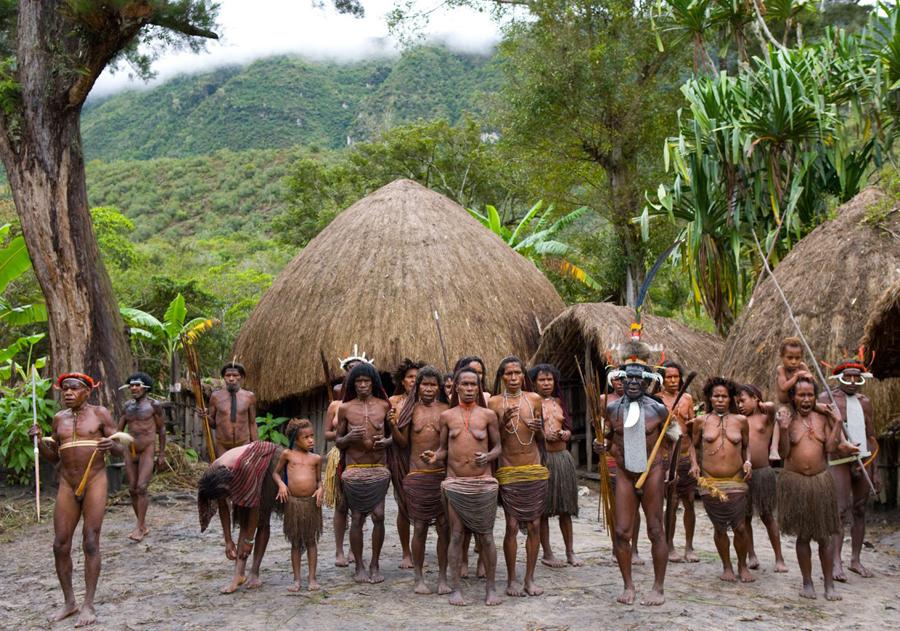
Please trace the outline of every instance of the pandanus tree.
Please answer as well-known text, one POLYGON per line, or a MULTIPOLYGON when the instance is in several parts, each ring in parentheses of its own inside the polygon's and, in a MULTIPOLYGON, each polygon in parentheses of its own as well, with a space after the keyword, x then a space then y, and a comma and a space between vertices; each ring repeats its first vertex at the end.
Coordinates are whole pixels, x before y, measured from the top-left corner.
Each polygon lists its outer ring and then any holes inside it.
POLYGON ((104 382, 103 402, 115 404, 115 388, 130 363, 130 352, 108 275, 102 263, 89 215, 79 121, 81 109, 97 78, 109 65, 128 61, 141 75, 148 75, 152 52, 169 45, 198 49, 205 39, 217 37, 212 28, 218 5, 208 0, 3 0, 0 4, 0 156, 7 175, 24 236, 46 304, 51 352, 51 371, 84 370, 104 382))

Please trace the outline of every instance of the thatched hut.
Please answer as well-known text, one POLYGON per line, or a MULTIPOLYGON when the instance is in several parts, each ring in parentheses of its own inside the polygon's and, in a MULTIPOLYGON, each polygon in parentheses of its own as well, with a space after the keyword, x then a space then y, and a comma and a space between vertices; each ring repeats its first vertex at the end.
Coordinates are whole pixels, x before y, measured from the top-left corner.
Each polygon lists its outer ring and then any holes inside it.
MULTIPOLYGON (((898 278, 882 294, 870 312, 865 328, 862 344, 864 345, 871 372, 877 379, 900 378, 900 274, 898 278)), ((900 400, 893 411, 900 415, 900 400)))
POLYGON ((490 368, 511 352, 527 357, 537 348, 541 331, 565 306, 552 285, 537 268, 476 221, 459 204, 412 181, 399 180, 377 190, 342 212, 289 263, 260 301, 243 328, 236 343, 237 358, 247 366, 247 386, 255 391, 263 406, 283 414, 302 415, 318 421, 325 406, 325 380, 319 350, 327 356, 333 377, 338 377, 337 356, 346 356, 356 344, 374 359, 378 369, 389 372, 405 357, 420 359, 444 368, 443 354, 434 315, 437 311, 449 362, 467 354, 481 354, 490 368))
MULTIPOLYGON (((608 303, 588 303, 569 306, 546 327, 539 347, 530 360, 531 365, 544 362, 556 365, 563 377, 563 386, 569 410, 572 415, 581 454, 577 460, 583 464, 591 461, 590 446, 592 436, 590 423, 585 423, 586 409, 576 358, 584 370, 588 352, 594 367, 603 367, 605 352, 626 341, 634 315, 633 309, 608 303)), ((697 371, 698 375, 691 390, 696 397, 704 380, 715 372, 724 342, 717 335, 701 332, 668 318, 645 314, 642 319, 644 330, 642 340, 665 354, 666 358, 678 361, 688 370, 697 371)), ((654 354, 654 360, 659 359, 660 352, 654 354)))
MULTIPOLYGON (((896 236, 900 231, 900 212, 878 212, 896 201, 886 199, 884 193, 875 188, 868 188, 839 208, 835 218, 820 225, 795 246, 773 271, 817 360, 833 363, 848 352, 854 353, 861 343, 867 322, 886 285, 896 284, 900 278, 900 245, 896 236)), ((722 373, 741 381, 753 383, 770 392, 782 338, 796 334, 771 278, 766 278, 753 294, 751 305, 743 312, 727 338, 722 359, 722 373)), ((870 381, 863 391, 873 400, 877 430, 883 430, 892 416, 897 416, 900 381, 894 373, 894 378, 870 381)), ((895 356, 882 359, 897 366, 895 356)), ((895 347, 897 331, 892 331, 895 347)))

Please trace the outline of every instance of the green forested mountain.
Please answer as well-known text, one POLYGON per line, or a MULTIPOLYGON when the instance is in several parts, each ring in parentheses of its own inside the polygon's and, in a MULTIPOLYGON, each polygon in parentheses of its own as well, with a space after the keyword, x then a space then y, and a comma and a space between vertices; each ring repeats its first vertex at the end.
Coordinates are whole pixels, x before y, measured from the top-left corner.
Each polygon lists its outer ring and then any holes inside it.
POLYGON ((222 150, 269 149, 299 145, 335 148, 346 145, 349 137, 355 140, 367 139, 381 129, 420 119, 445 118, 454 123, 464 111, 480 111, 486 93, 493 91, 500 81, 500 72, 491 58, 465 55, 434 47, 421 47, 407 51, 396 59, 384 58, 348 64, 317 62, 286 56, 262 59, 243 67, 222 68, 200 75, 182 76, 150 89, 124 92, 86 104, 82 119, 82 132, 87 158, 107 161, 200 155, 222 150))

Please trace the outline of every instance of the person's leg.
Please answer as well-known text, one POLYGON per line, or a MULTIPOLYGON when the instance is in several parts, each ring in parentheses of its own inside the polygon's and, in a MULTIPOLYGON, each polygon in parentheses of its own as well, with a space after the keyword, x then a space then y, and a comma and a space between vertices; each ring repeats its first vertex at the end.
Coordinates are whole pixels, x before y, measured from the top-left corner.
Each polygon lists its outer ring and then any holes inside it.
POLYGON ((648 537, 651 543, 651 556, 654 572, 654 583, 651 591, 641 599, 641 604, 648 606, 657 606, 665 603, 664 590, 664 584, 668 558, 668 550, 663 523, 664 515, 663 503, 665 494, 665 472, 664 467, 657 466, 652 469, 644 485, 640 503, 644 511, 646 520, 648 537))
POLYGON ((286 589, 290 592, 299 592, 301 589, 301 550, 300 546, 292 545, 291 552, 291 560, 294 582, 286 589))
POLYGON ((556 558, 552 550, 550 538, 549 515, 542 515, 540 525, 540 540, 543 553, 541 561, 544 565, 555 568, 560 568, 565 566, 565 562, 556 558))
POLYGON ((354 580, 358 583, 369 582, 369 578, 365 571, 365 565, 363 561, 362 546, 363 548, 363 535, 362 531, 364 522, 367 516, 362 513, 355 510, 351 512, 351 521, 349 537, 350 548, 355 560, 355 568, 354 580))
POLYGON ((833 562, 834 573, 833 577, 835 581, 843 582, 847 580, 841 559, 844 535, 844 524, 852 520, 853 496, 850 469, 850 463, 828 467, 834 480, 839 513, 841 524, 839 533, 833 536, 833 541, 830 547, 834 552, 835 556, 833 562))
POLYGON ((412 558, 414 569, 414 593, 419 594, 426 595, 431 593, 431 589, 425 584, 423 567, 428 529, 428 523, 421 521, 417 521, 413 523, 414 529, 412 538, 411 549, 412 558))
MULTIPOLYGON (((812 578, 811 557, 811 549, 810 540, 798 538, 796 541, 796 552, 802 579, 802 588, 800 592, 801 597, 809 599, 816 599, 816 594, 812 578)), ((829 580, 829 574, 825 574, 825 578, 829 583, 833 583, 833 579, 829 580)), ((823 559, 822 566, 824 571, 826 563, 823 559)), ((820 545, 820 556, 822 549, 820 545)))
POLYGON ((493 534, 489 532, 485 534, 476 536, 480 542, 480 555, 483 560, 485 575, 485 605, 490 606, 498 605, 502 602, 496 594, 495 580, 497 561, 497 553, 494 541, 493 534))
POLYGON ((545 591, 535 583, 534 576, 540 545, 540 537, 541 519, 539 518, 527 523, 526 553, 526 568, 524 580, 524 590, 530 596, 541 596, 545 591))
POLYGON ((437 554, 439 573, 437 592, 440 595, 445 595, 450 593, 450 589, 447 576, 448 556, 448 548, 450 539, 447 519, 445 515, 440 515, 437 519, 436 529, 437 531, 437 554))
MULTIPOLYGON (((677 551, 674 542, 675 528, 672 529, 667 541, 667 546, 669 551, 668 558, 669 562, 676 563, 682 563, 684 559, 677 551)), ((676 492, 674 499, 674 510, 677 512, 679 504, 682 504, 680 495, 676 492)))
POLYGON ((308 579, 308 591, 317 591, 321 588, 317 581, 317 543, 313 541, 307 544, 308 579))
POLYGON ((380 555, 384 540, 385 533, 384 518, 384 499, 374 509, 371 516, 373 525, 372 538, 372 556, 369 569, 369 582, 374 583, 380 583, 384 581, 384 577, 380 571, 380 555))
POLYGON ((255 534, 253 548, 253 558, 250 573, 247 583, 247 589, 254 589, 261 586, 260 571, 262 560, 266 551, 270 536, 270 513, 271 507, 266 507, 266 512, 260 519, 259 514, 261 509, 256 511, 258 524, 255 530, 255 534))
POLYGON ((411 553, 410 542, 411 537, 410 532, 410 521, 405 511, 398 501, 398 512, 396 522, 397 529, 402 551, 402 559, 398 567, 402 569, 411 569, 413 565, 411 553))
POLYGON ((508 510, 504 507, 506 524, 503 547, 504 555, 507 571, 507 583, 506 594, 515 597, 524 596, 525 592, 518 580, 516 564, 518 524, 517 520, 512 516, 508 510))
MULTIPOLYGON (((749 507, 744 522, 744 530, 747 547, 747 565, 749 569, 758 569, 759 565, 758 557, 755 552, 752 524, 752 514, 749 507)), ((751 501, 751 500, 748 496, 748 507, 751 501)), ((735 545, 737 549, 737 540, 735 545)), ((739 563, 739 572, 740 570, 740 561, 739 563)))
POLYGON ((733 529, 734 539, 734 546, 736 551, 738 566, 738 575, 741 582, 746 583, 755 581, 755 579, 749 570, 747 559, 748 555, 748 528, 745 521, 741 520, 733 529))
POLYGON ((448 562, 450 573, 450 586, 449 604, 461 606, 466 604, 461 594, 460 589, 463 551, 466 531, 462 521, 448 501, 447 506, 447 519, 450 532, 450 538, 448 550, 448 562))
POLYGON ((82 513, 82 505, 75 497, 73 489, 64 478, 60 477, 56 503, 53 514, 54 534, 53 551, 57 576, 64 596, 64 606, 49 618, 52 623, 70 616, 79 611, 72 584, 73 563, 71 557, 71 547, 73 534, 82 513))
POLYGON ((632 565, 642 566, 645 562, 639 555, 638 543, 641 526, 640 502, 636 500, 635 503, 635 510, 633 532, 631 541, 632 553, 632 565))
POLYGON ((780 538, 780 532, 777 520, 773 514, 770 512, 761 516, 761 520, 766 527, 767 533, 775 555, 775 566, 774 571, 777 573, 786 573, 788 569, 784 560, 780 538))
POLYGON ((567 563, 572 566, 577 567, 583 566, 583 562, 576 557, 574 550, 572 516, 564 513, 558 516, 561 533, 564 541, 566 552, 567 563))
POLYGON ((131 500, 132 508, 136 518, 135 527, 129 535, 129 538, 139 542, 142 538, 141 531, 142 533, 140 514, 138 506, 138 494, 137 490, 139 478, 138 465, 140 460, 132 457, 130 450, 126 450, 124 458, 124 466, 126 479, 128 483, 130 500, 131 500))
POLYGON ((461 578, 468 578, 468 567, 469 563, 468 558, 468 552, 470 548, 472 539, 472 534, 466 529, 463 534, 463 538, 461 546, 461 578))
POLYGON ((833 538, 826 538, 817 542, 819 550, 819 557, 822 568, 824 580, 825 596, 826 600, 833 601, 842 600, 841 596, 837 595, 835 589, 833 576, 834 574, 832 565, 834 557, 833 544, 833 538))
POLYGON ((714 542, 722 564, 723 570, 719 579, 728 582, 736 582, 737 578, 734 572, 730 557, 730 541, 726 529, 714 524, 714 542))
POLYGON ((684 510, 684 515, 683 519, 685 534, 685 549, 684 560, 689 563, 698 563, 699 559, 694 550, 693 543, 696 521, 695 498, 695 487, 691 486, 686 492, 683 502, 684 510))
POLYGON ((135 530, 129 536, 132 540, 140 541, 149 533, 149 529, 146 525, 146 515, 149 503, 148 487, 153 474, 154 460, 154 450, 152 445, 139 453, 139 460, 137 464, 137 479, 134 489, 136 495, 135 506, 135 510, 137 518, 137 524, 135 530))
POLYGON ((231 508, 226 498, 220 498, 218 501, 218 513, 222 527, 225 546, 225 550, 226 558, 230 560, 235 560, 238 558, 237 549, 232 536, 231 508))
POLYGON ((339 503, 335 505, 333 520, 333 526, 335 541, 335 566, 340 567, 347 567, 349 564, 344 551, 344 539, 347 528, 348 516, 349 511, 346 505, 346 501, 343 498, 339 503))
POLYGON ((632 541, 634 525, 635 509, 638 503, 633 484, 634 480, 622 472, 618 472, 615 490, 616 510, 615 538, 613 548, 623 581, 624 588, 622 593, 617 597, 617 601, 624 604, 634 604, 635 591, 632 576, 632 541))
POLYGON ((105 514, 107 497, 107 479, 105 469, 92 474, 82 501, 83 519, 83 549, 85 560, 84 566, 85 580, 85 594, 75 626, 79 627, 89 625, 95 622, 94 598, 101 568, 100 535, 103 519, 105 514))
POLYGON ((865 535, 865 514, 870 490, 864 477, 861 475, 852 480, 852 515, 851 538, 851 560, 849 570, 865 578, 873 577, 873 573, 862 565, 860 557, 865 535))

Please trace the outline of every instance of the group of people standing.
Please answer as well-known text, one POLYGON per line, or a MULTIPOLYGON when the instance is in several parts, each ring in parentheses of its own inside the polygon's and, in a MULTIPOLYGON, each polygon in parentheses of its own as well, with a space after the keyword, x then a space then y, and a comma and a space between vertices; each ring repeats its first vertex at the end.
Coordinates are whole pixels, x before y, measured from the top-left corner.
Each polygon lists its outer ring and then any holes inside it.
MULTIPOLYGON (((468 553, 474 537, 478 577, 485 578, 485 605, 500 604, 495 584, 497 553, 493 532, 498 504, 503 507, 506 526, 503 542, 508 597, 542 595, 534 576, 538 558, 551 567, 582 566, 574 551, 572 517, 579 515, 576 466, 567 446, 574 435, 557 368, 545 363, 529 367, 514 355, 501 360, 491 392, 486 386, 484 361, 474 356, 459 359, 452 374, 406 359, 394 374, 398 392, 389 398, 371 358, 355 353, 340 362, 346 375, 324 417, 325 438, 335 444, 325 457, 315 453, 315 429, 308 419, 292 419, 287 427, 288 449, 257 439, 255 395, 242 387, 246 370, 234 361, 220 370, 226 387, 212 394, 206 419, 215 434, 217 457, 199 481, 198 508, 202 531, 219 512, 227 557, 234 561, 234 573, 223 593, 260 586, 260 566, 268 544, 272 512, 283 513, 284 533, 292 548, 293 592, 302 589, 301 558, 307 556, 307 589, 316 590, 317 543, 323 528, 322 504, 334 508, 335 565, 354 564, 353 579, 360 583, 382 583, 380 557, 385 535, 385 496, 392 485, 398 508, 397 527, 403 553, 402 567, 413 568, 415 594, 432 594, 423 572, 426 540, 432 524, 437 531, 437 591, 455 605, 465 605, 461 579, 468 575, 468 553), (557 558, 550 547, 549 518, 558 515, 566 559, 557 558), (520 580, 517 563, 519 531, 525 533, 525 571, 520 580), (372 521, 368 564, 364 554, 364 524, 372 521), (350 555, 343 548, 349 518, 350 555)), ((635 340, 607 372, 609 392, 602 396, 605 432, 593 446, 614 473, 615 518, 613 548, 625 587, 617 600, 628 605, 636 600, 632 572, 642 509, 651 551, 655 582, 641 604, 662 605, 667 562, 698 562, 693 549, 695 494, 699 494, 712 523, 725 581, 752 582, 757 562, 750 523, 755 511, 765 524, 775 555, 775 572, 786 572, 779 533, 795 534, 803 597, 816 598, 811 572, 811 541, 818 543, 827 600, 838 599, 833 582, 846 580, 841 562, 842 520, 853 521, 851 570, 864 577, 873 575, 860 562, 870 481, 878 486, 872 404, 858 392, 868 375, 861 361, 849 358, 834 367, 829 406, 803 360, 799 341, 789 337, 783 344, 774 382, 777 402, 766 402, 758 387, 714 376, 703 385, 703 404, 696 406, 685 390, 685 372, 675 361, 653 366, 646 346, 635 340), (674 542, 674 519, 679 501, 684 507, 685 550, 679 555, 674 542), (729 528, 733 533, 738 573, 731 564, 729 528)), ((153 381, 141 372, 128 378, 132 398, 117 425, 106 408, 86 403, 96 384, 88 375, 68 373, 56 380, 66 406, 54 419, 52 435, 40 441, 42 456, 61 465, 55 520, 54 556, 66 603, 53 620, 79 613, 77 627, 94 621, 93 597, 100 569, 99 535, 106 503, 106 477, 98 454, 115 453, 125 458, 136 525, 130 536, 136 542, 146 537, 147 486, 154 467, 162 463, 166 437, 160 406, 146 397, 153 381), (79 607, 72 591, 71 538, 82 515, 87 590, 79 607), (159 434, 160 450, 154 459, 155 434, 159 434)))

